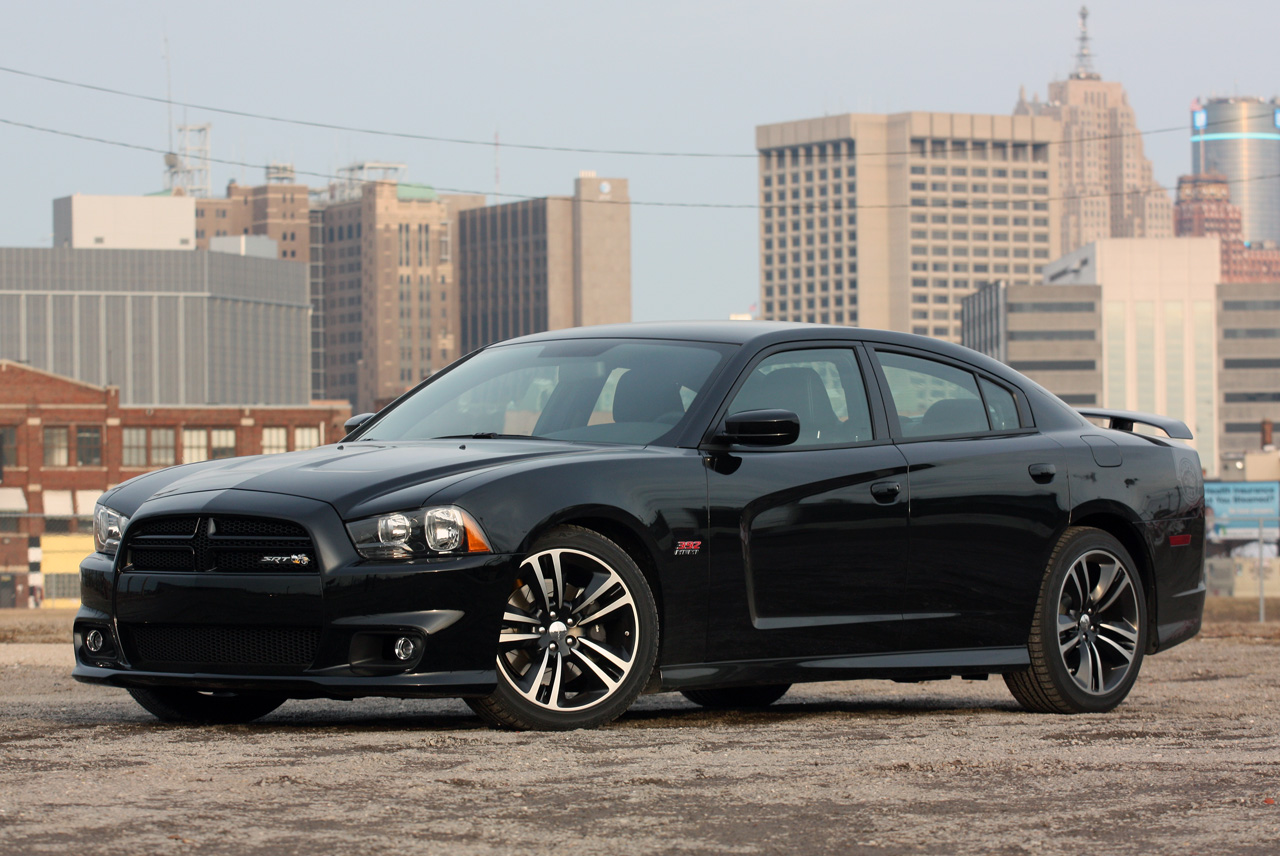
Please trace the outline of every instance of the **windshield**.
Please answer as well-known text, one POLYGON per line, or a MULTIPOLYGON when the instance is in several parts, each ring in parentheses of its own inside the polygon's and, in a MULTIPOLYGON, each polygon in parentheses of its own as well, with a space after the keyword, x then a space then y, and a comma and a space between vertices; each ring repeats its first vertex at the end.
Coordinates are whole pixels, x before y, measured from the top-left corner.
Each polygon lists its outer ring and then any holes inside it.
POLYGON ((432 381, 377 421, 359 440, 417 440, 448 437, 516 437, 642 445, 656 442, 682 428, 687 411, 735 346, 653 340, 575 339, 538 343, 498 346, 481 352, 432 381))

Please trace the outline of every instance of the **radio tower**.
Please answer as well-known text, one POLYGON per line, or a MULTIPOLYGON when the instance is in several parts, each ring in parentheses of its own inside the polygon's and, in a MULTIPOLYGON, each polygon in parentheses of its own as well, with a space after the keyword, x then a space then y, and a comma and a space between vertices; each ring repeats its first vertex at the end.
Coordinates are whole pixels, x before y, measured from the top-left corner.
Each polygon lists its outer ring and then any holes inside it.
POLYGON ((1074 79, 1101 79, 1100 75, 1093 69, 1093 59, 1087 27, 1088 9, 1083 5, 1079 12, 1079 34, 1077 38, 1079 44, 1074 72, 1070 75, 1074 79))

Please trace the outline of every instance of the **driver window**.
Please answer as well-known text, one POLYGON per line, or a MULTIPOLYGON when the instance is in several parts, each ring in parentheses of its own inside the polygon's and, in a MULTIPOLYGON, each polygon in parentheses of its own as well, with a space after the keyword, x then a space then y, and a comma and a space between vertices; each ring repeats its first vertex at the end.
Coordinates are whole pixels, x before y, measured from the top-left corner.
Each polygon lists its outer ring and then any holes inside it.
POLYGON ((782 352, 768 357, 756 367, 735 396, 728 412, 732 414, 755 410, 781 409, 793 412, 800 418, 800 434, 794 446, 813 446, 867 441, 873 438, 865 389, 853 350, 832 348, 782 352))

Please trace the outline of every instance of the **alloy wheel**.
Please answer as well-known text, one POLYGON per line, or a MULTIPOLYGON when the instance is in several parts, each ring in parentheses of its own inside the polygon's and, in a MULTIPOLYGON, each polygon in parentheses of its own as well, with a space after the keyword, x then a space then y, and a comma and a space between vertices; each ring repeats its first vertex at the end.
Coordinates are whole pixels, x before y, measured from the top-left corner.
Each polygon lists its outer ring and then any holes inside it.
POLYGON ((1082 554, 1072 565, 1063 578, 1058 600, 1057 643, 1062 662, 1078 689, 1093 696, 1103 695, 1115 689, 1125 678, 1133 664, 1140 638, 1138 593, 1132 581, 1131 572, 1117 556, 1105 550, 1095 549, 1082 554))
POLYGON ((569 713, 588 710, 611 698, 631 673, 636 660, 640 622, 635 599, 621 575, 601 559, 589 553, 571 548, 553 548, 536 552, 522 562, 517 582, 504 610, 497 663, 501 677, 526 701, 549 711, 569 713))

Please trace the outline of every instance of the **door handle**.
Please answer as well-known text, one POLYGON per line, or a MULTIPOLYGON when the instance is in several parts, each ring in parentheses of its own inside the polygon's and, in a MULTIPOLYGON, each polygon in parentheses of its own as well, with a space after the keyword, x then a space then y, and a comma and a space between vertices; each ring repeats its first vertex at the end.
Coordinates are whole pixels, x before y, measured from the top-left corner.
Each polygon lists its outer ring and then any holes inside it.
POLYGON ((1050 463, 1035 463, 1028 466, 1028 470, 1033 480, 1039 483, 1047 483, 1053 480, 1056 474, 1056 467, 1050 463))
POLYGON ((878 502, 885 503, 889 503, 895 500, 901 491, 901 485, 897 482, 882 482, 871 485, 870 489, 873 496, 878 502))

